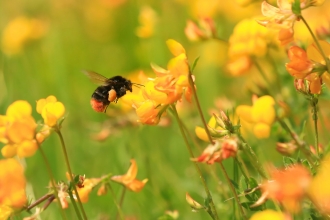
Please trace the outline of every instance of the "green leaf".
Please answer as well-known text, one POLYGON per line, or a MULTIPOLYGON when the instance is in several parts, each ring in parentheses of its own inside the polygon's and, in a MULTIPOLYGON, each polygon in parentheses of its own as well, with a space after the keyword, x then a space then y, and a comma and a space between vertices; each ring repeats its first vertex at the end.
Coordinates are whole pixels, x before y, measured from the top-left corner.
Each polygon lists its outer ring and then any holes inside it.
POLYGON ((234 180, 230 179, 231 182, 236 189, 239 190, 239 186, 234 180))
POLYGON ((292 11, 295 15, 300 16, 301 14, 300 0, 295 0, 292 5, 292 11))
POLYGON ((194 61, 192 67, 191 68, 191 72, 193 72, 196 66, 198 61, 199 61, 200 57, 197 57, 194 61))
POLYGON ((297 160, 293 158, 284 156, 283 159, 283 163, 285 167, 287 167, 292 166, 292 165, 297 163, 297 160))

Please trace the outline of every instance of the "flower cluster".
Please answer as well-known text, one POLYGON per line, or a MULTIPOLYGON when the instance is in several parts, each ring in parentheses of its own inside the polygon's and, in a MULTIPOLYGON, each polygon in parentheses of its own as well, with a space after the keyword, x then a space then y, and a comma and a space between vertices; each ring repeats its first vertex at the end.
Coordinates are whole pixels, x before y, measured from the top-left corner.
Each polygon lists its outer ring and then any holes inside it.
POLYGON ((34 154, 38 147, 35 137, 37 125, 34 119, 31 114, 32 112, 32 107, 28 102, 21 100, 14 102, 7 108, 6 115, 0 115, 0 141, 6 145, 1 149, 2 156, 7 157, 12 157, 16 155, 20 157, 28 157, 34 154))
POLYGON ((158 124, 160 117, 166 110, 169 105, 181 100, 183 94, 187 100, 191 102, 192 90, 189 81, 189 67, 185 50, 180 43, 179 43, 171 39, 167 41, 168 48, 175 57, 168 62, 167 69, 162 68, 154 64, 150 65, 156 74, 156 78, 151 79, 146 83, 145 87, 140 90, 139 94, 126 94, 125 100, 129 99, 135 109, 141 123, 145 124, 154 125, 158 124))
MULTIPOLYGON (((289 73, 295 78, 295 86, 297 90, 306 93, 317 94, 321 94, 321 86, 324 81, 328 85, 330 85, 330 77, 327 71, 326 61, 324 59, 321 55, 321 53, 315 45, 311 45, 307 50, 307 52, 303 49, 297 46, 290 47, 288 51, 288 55, 290 62, 286 64, 286 68, 289 73), (307 82, 307 89, 306 87, 304 82, 307 82)), ((324 41, 319 42, 326 54, 330 54, 330 44, 324 41)))
POLYGON ((227 66, 228 71, 234 76, 238 76, 248 72, 252 66, 252 57, 261 57, 267 54, 268 46, 272 43, 274 39, 272 31, 262 27, 256 23, 254 19, 245 19, 238 23, 235 27, 233 33, 230 37, 229 42, 229 49, 228 53, 229 59, 227 66))
POLYGON ((1 150, 2 155, 5 157, 12 157, 16 155, 21 158, 33 156, 38 148, 38 144, 42 143, 47 136, 49 136, 51 127, 56 126, 58 121, 63 115, 65 110, 64 105, 60 102, 58 102, 54 96, 50 96, 45 99, 41 99, 37 101, 37 112, 41 114, 44 120, 44 125, 37 133, 37 125, 34 118, 32 116, 32 107, 27 101, 21 100, 16 101, 7 108, 6 115, 0 115, 0 140, 5 146, 1 150))
MULTIPOLYGON (((24 174, 24 170, 21 164, 16 160, 11 158, 9 159, 0 160, 0 218, 4 214, 9 214, 13 211, 9 208, 14 208, 16 209, 21 208, 27 204, 27 199, 25 190, 26 182, 24 174)), ((8 218, 4 217, 3 220, 8 218)))

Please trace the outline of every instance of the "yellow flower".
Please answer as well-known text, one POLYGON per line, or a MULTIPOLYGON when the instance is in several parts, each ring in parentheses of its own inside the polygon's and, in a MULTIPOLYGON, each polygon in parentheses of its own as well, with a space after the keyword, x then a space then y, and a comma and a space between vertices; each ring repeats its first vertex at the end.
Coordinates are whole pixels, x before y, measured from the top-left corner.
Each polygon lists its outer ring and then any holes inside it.
POLYGON ((13 159, 5 159, 0 161, 0 207, 7 206, 14 208, 21 208, 27 203, 26 192, 25 194, 26 181, 24 175, 24 171, 23 167, 19 164, 17 160, 13 159))
POLYGON ((275 121, 276 113, 274 107, 275 103, 274 99, 270 96, 262 96, 254 102, 253 106, 241 105, 236 108, 236 113, 241 120, 243 132, 244 135, 246 132, 245 130, 251 127, 253 132, 256 137, 260 139, 269 137, 272 123, 275 121))
POLYGON ((9 106, 8 107, 5 115, 0 116, 0 141, 6 145, 1 149, 2 156, 7 157, 12 157, 16 155, 20 157, 27 157, 32 156, 35 152, 37 150, 38 146, 35 140, 36 127, 37 127, 36 123, 34 119, 31 115, 32 111, 32 107, 28 102, 22 100, 16 101, 9 106))
POLYGON ((57 124, 58 120, 62 118, 65 112, 65 108, 63 104, 57 100, 55 96, 49 96, 45 99, 41 99, 37 101, 37 112, 42 115, 45 124, 51 127, 55 127, 57 124))
MULTIPOLYGON (((209 141, 207 134, 204 128, 197 126, 195 128, 195 132, 198 138, 207 142, 209 141)), ((216 126, 216 120, 214 116, 212 116, 209 121, 208 123, 208 127, 216 129, 223 129, 218 126, 216 126)))
POLYGON ((175 57, 168 61, 167 70, 156 65, 152 64, 151 66, 156 75, 155 79, 150 79, 140 91, 139 94, 128 94, 125 98, 126 102, 131 103, 135 109, 141 123, 152 125, 158 124, 161 116, 166 110, 169 105, 181 100, 183 94, 188 101, 191 101, 192 92, 192 88, 190 88, 189 79, 189 68, 185 50, 181 44, 171 39, 167 41, 168 48, 175 57))
POLYGON ((147 38, 151 37, 154 33, 155 26, 157 22, 157 15, 155 11, 152 8, 148 6, 145 6, 140 9, 139 20, 140 25, 136 30, 136 35, 141 38, 147 38))
POLYGON ((233 32, 229 40, 229 57, 233 57, 245 55, 256 56, 258 57, 263 56, 266 54, 268 48, 268 44, 274 39, 271 31, 267 29, 262 27, 256 23, 254 19, 244 19, 238 23, 235 27, 233 32))
POLYGON ((284 214, 283 213, 272 210, 267 209, 267 210, 257 212, 251 216, 250 220, 284 220, 286 219, 284 214))
POLYGON ((154 86, 155 89, 165 94, 167 98, 160 103, 166 105, 171 104, 181 99, 182 95, 184 94, 187 100, 190 101, 192 95, 191 90, 189 83, 189 68, 185 50, 182 45, 174 40, 171 39, 166 42, 168 47, 171 52, 175 57, 171 59, 168 63, 166 70, 154 64, 150 65, 155 73, 157 78, 153 79, 155 85, 154 86))
POLYGON ((35 19, 31 19, 24 17, 18 17, 13 20, 4 28, 2 38, 2 49, 4 53, 8 55, 12 55, 20 53, 25 45, 30 41, 41 38, 46 33, 47 25, 43 21, 35 19))
POLYGON ((10 215, 14 212, 14 210, 8 206, 4 205, 0 205, 0 220, 5 220, 9 219, 10 215))
POLYGON ((136 162, 134 159, 130 159, 131 165, 129 169, 125 175, 115 176, 114 176, 110 179, 112 180, 119 183, 123 185, 128 189, 132 191, 137 192, 141 191, 146 183, 147 183, 148 179, 145 179, 141 181, 136 179, 136 177, 138 169, 136 162))
POLYGON ((266 54, 270 44, 274 41, 274 32, 261 26, 256 23, 254 19, 244 19, 237 24, 234 29, 232 34, 229 39, 229 47, 228 51, 229 61, 227 65, 228 70, 233 76, 241 75, 248 72, 248 70, 252 67, 252 63, 251 58, 255 56, 260 58, 266 54))
POLYGON ((317 171, 317 175, 313 178, 308 192, 313 202, 318 209, 323 213, 329 216, 330 212, 330 184, 328 184, 330 181, 329 170, 330 172, 330 157, 328 154, 322 161, 317 171))

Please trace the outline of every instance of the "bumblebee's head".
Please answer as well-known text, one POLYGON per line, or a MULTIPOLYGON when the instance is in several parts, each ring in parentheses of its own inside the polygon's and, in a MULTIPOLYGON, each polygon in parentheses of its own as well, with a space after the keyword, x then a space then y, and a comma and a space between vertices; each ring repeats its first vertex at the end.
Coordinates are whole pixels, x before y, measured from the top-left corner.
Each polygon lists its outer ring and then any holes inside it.
POLYGON ((131 93, 132 91, 132 85, 133 85, 131 81, 130 80, 126 80, 125 85, 126 83, 127 91, 128 89, 131 93))

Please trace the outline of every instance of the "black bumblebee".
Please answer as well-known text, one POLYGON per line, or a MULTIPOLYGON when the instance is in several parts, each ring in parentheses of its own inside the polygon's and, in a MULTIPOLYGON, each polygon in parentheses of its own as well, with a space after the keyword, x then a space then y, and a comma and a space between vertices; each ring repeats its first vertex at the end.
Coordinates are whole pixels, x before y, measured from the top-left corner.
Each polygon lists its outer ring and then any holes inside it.
POLYGON ((125 95, 127 90, 128 91, 132 92, 132 86, 133 84, 138 85, 140 84, 133 83, 129 80, 121 76, 116 76, 109 78, 107 78, 95 72, 89 71, 84 71, 84 72, 91 80, 93 82, 99 85, 96 89, 92 95, 91 100, 90 102, 93 109, 97 112, 106 112, 106 110, 108 106, 111 102, 113 102, 117 103, 118 99, 125 95))

